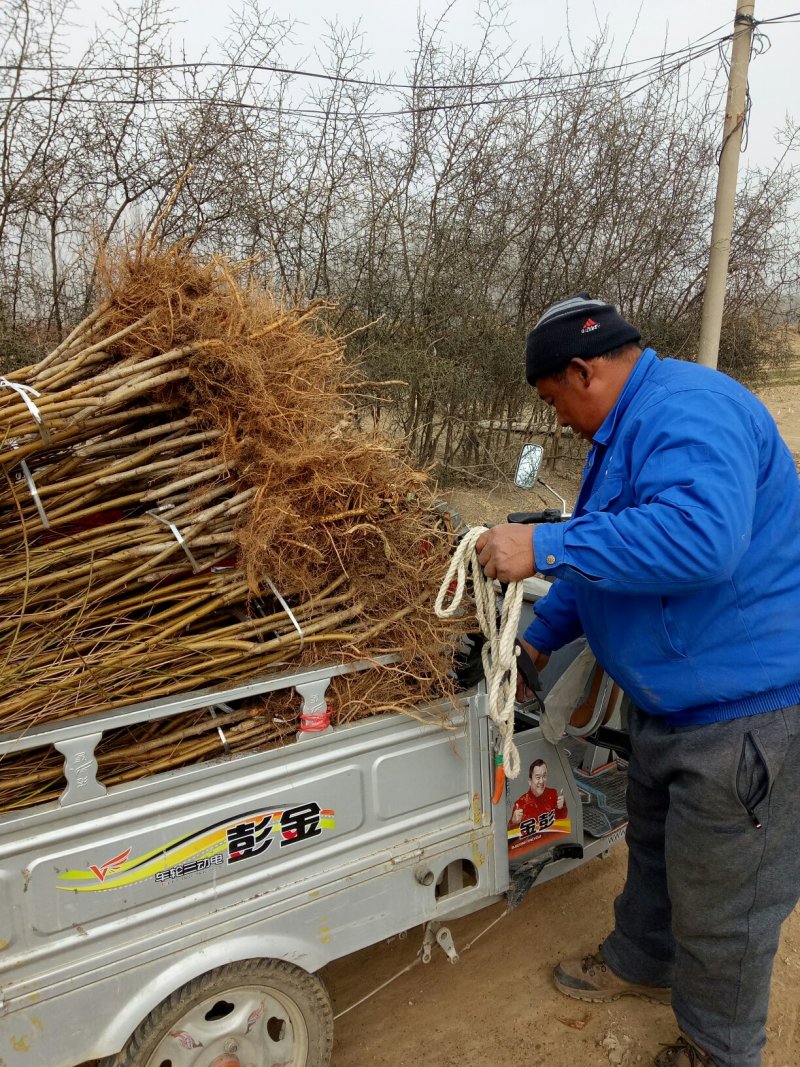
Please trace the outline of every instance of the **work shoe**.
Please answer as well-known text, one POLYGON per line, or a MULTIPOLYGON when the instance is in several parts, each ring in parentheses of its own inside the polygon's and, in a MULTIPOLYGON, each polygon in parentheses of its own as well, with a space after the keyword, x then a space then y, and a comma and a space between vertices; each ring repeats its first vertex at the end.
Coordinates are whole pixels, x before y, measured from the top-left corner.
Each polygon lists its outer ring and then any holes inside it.
POLYGON ((602 945, 597 953, 588 955, 580 959, 562 961, 554 970, 554 982, 558 990, 567 996, 584 1001, 599 1002, 610 1002, 625 996, 634 996, 660 1003, 670 1004, 671 1000, 671 991, 669 987, 644 985, 629 982, 616 975, 602 958, 602 945))
POLYGON ((653 1060, 653 1067, 715 1067, 715 1062, 710 1055, 685 1036, 681 1035, 675 1043, 663 1046, 662 1052, 653 1060))

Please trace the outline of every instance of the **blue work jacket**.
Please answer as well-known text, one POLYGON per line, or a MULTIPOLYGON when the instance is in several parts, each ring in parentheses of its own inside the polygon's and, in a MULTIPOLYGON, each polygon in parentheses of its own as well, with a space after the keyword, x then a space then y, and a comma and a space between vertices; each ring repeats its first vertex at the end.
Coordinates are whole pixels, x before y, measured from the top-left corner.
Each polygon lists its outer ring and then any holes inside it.
POLYGON ((793 459, 766 407, 740 384, 720 372, 686 362, 660 358, 647 348, 637 361, 617 401, 594 437, 573 518, 564 523, 533 528, 536 569, 557 578, 524 636, 538 649, 549 653, 584 633, 598 661, 644 712, 668 716, 675 725, 704 723, 774 710, 800 702, 800 484, 793 459))

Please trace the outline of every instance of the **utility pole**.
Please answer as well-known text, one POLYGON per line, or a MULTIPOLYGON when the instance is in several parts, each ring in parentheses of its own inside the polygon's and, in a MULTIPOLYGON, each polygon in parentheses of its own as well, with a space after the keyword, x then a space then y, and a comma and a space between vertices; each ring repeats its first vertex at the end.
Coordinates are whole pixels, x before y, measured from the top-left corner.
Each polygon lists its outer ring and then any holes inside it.
POLYGON ((738 168, 745 117, 745 105, 748 68, 755 22, 753 18, 754 0, 737 0, 725 118, 709 258, 701 322, 697 363, 716 368, 718 356, 733 225, 738 168))

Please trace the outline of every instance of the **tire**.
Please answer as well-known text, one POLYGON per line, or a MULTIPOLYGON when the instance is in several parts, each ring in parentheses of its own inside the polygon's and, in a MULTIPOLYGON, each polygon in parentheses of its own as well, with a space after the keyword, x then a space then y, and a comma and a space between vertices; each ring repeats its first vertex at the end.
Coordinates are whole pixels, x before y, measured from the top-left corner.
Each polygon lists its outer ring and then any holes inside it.
POLYGON ((333 1018, 329 997, 321 980, 295 966, 279 960, 256 959, 219 967, 179 988, 147 1016, 118 1055, 101 1060, 97 1067, 238 1067, 329 1067, 333 1041, 333 1018))

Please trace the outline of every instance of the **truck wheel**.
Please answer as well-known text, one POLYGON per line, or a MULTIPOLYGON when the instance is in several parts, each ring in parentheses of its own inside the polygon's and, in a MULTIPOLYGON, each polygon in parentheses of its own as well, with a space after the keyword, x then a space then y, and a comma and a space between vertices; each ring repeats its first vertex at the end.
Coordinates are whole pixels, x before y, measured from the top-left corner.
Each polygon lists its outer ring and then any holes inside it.
POLYGON ((333 1020, 329 997, 320 979, 284 961, 264 959, 225 965, 197 978, 175 991, 142 1022, 119 1054, 101 1061, 97 1067, 328 1067, 332 1050, 333 1020))

